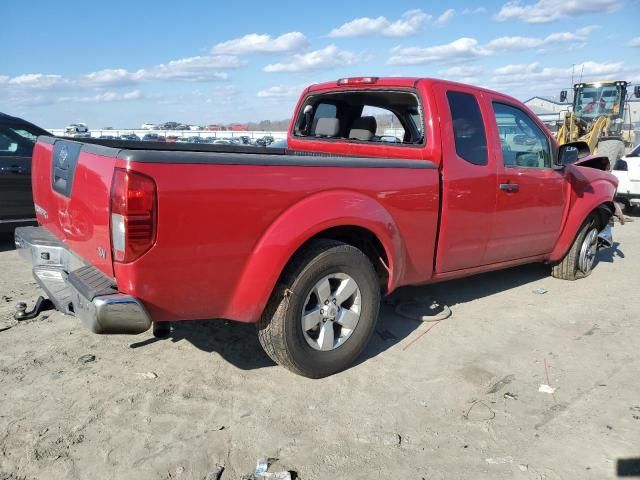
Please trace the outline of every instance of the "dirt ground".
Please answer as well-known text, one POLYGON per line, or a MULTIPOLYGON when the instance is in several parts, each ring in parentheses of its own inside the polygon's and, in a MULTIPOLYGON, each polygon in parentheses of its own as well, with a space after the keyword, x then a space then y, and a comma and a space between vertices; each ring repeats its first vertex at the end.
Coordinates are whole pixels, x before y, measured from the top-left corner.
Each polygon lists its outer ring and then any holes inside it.
POLYGON ((420 323, 398 317, 389 303, 383 306, 377 332, 363 357, 350 370, 323 380, 302 379, 273 364, 260 349, 253 326, 219 321, 179 323, 169 340, 155 341, 149 332, 135 337, 94 335, 83 329, 75 318, 49 312, 34 320, 18 324, 11 318, 16 300, 32 302, 40 295, 27 267, 17 256, 9 239, 0 244, 0 479, 194 479, 215 478, 216 465, 224 466, 222 480, 237 479, 254 470, 258 457, 278 458, 269 471, 292 470, 299 479, 608 479, 637 467, 640 462, 640 293, 640 216, 626 225, 614 227, 615 251, 600 251, 599 263, 590 278, 574 282, 554 280, 544 265, 531 265, 432 286, 398 291, 397 297, 406 299, 427 294, 451 306, 453 317, 438 323, 420 323), (540 385, 550 385, 555 393, 538 392, 540 385), (541 286, 548 292, 534 293, 541 286))

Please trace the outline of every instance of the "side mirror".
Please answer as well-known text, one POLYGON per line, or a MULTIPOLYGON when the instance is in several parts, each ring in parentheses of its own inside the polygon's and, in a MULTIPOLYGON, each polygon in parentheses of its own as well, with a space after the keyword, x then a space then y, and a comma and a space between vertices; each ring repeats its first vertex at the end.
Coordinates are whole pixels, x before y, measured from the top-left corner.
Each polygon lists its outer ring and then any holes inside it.
POLYGON ((636 85, 634 88, 634 95, 636 98, 640 98, 640 85, 636 85))
POLYGON ((562 90, 560 93, 560 102, 563 103, 566 101, 567 97, 567 92, 566 90, 562 90))
POLYGON ((586 142, 578 141, 564 144, 560 146, 557 157, 556 166, 562 166, 574 163, 580 159, 591 155, 589 147, 586 142))

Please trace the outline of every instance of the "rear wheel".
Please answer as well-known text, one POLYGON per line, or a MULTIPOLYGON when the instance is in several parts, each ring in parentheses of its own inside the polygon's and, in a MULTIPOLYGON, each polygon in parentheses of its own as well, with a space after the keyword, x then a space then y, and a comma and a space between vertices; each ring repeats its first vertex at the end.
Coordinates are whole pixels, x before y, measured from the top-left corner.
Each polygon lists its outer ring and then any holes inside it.
POLYGON ((315 240, 295 255, 283 274, 257 327, 260 342, 267 354, 277 363, 300 375, 312 378, 321 378, 345 369, 352 364, 365 348, 374 330, 379 310, 380 290, 375 269, 367 257, 355 247, 332 240, 315 240))
POLYGON ((602 156, 608 157, 612 167, 616 161, 623 157, 625 152, 624 146, 624 142, 620 140, 603 140, 598 143, 597 150, 597 155, 602 156))
POLYGON ((586 220, 576 238, 570 249, 562 260, 556 264, 552 266, 552 276, 556 278, 567 280, 574 280, 588 276, 592 271, 595 266, 598 246, 598 231, 596 221, 596 217, 592 215, 586 220))

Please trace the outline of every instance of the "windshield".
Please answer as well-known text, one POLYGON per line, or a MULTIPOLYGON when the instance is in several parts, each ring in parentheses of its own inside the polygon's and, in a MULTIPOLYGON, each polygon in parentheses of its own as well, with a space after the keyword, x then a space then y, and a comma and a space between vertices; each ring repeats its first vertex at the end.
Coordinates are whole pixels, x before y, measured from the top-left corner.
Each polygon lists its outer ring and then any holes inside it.
POLYGON ((621 87, 614 85, 604 85, 602 86, 587 86, 581 87, 576 90, 576 99, 575 108, 576 114, 580 117, 594 118, 601 115, 617 115, 619 111, 621 99, 621 87))

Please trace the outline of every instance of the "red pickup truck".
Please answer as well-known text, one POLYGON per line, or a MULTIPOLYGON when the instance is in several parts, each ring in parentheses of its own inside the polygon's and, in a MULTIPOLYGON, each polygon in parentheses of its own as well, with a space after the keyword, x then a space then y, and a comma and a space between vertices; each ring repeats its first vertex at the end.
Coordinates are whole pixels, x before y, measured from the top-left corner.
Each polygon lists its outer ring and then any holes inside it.
POLYGON ((97 140, 74 141, 40 136, 33 154, 33 193, 39 226, 16 230, 16 247, 33 262, 34 276, 60 311, 75 315, 95 333, 139 333, 168 321, 214 318, 256 323, 261 343, 271 359, 299 374, 318 378, 348 367, 364 349, 375 327, 381 298, 400 286, 425 284, 533 262, 549 262, 553 276, 571 281, 591 273, 599 246, 611 246, 610 218, 617 212, 613 201, 618 181, 607 170, 607 159, 583 157, 578 144, 559 146, 537 117, 517 100, 489 90, 434 79, 358 77, 312 86, 303 91, 288 132, 288 149, 97 140), (377 122, 393 118, 393 131, 381 131, 377 122))

